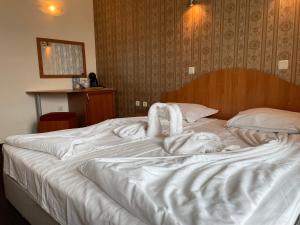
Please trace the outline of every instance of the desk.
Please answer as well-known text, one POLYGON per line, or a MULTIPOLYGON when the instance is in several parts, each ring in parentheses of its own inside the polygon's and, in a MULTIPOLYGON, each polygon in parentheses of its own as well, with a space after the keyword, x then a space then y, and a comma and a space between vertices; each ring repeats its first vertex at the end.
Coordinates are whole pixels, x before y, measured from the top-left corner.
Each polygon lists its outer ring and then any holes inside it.
POLYGON ((36 108, 38 120, 42 116, 41 95, 66 94, 68 97, 69 111, 74 112, 78 115, 79 119, 80 126, 85 126, 90 125, 112 118, 116 117, 115 106, 115 94, 116 90, 109 88, 89 88, 85 89, 81 89, 75 90, 71 89, 57 90, 43 90, 27 91, 26 94, 33 94, 35 97, 36 108))

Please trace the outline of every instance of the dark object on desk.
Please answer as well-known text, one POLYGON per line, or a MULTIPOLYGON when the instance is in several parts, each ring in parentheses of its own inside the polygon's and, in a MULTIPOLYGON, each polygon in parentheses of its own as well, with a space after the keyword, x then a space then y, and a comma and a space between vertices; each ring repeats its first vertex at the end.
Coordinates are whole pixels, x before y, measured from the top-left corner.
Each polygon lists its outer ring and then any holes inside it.
POLYGON ((41 116, 38 125, 38 132, 41 133, 54 131, 61 130, 76 128, 78 127, 78 120, 75 112, 54 112, 53 113, 49 113, 41 116))
POLYGON ((97 79, 97 75, 94 73, 89 73, 90 88, 91 87, 99 87, 99 84, 97 79))

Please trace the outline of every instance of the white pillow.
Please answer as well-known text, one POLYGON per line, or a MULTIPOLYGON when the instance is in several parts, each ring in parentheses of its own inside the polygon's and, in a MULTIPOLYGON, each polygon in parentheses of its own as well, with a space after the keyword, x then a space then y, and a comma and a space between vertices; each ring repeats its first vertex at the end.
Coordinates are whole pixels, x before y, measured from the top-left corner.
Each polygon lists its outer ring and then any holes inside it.
POLYGON ((190 123, 194 122, 202 118, 210 116, 215 114, 218 113, 218 110, 210 108, 207 107, 199 104, 181 103, 171 103, 173 104, 177 104, 180 108, 183 115, 183 119, 190 123))
POLYGON ((228 121, 227 124, 228 127, 233 127, 240 128, 251 129, 269 132, 278 132, 291 133, 295 134, 296 133, 300 133, 300 113, 268 108, 256 108, 240 112, 240 113, 228 121))

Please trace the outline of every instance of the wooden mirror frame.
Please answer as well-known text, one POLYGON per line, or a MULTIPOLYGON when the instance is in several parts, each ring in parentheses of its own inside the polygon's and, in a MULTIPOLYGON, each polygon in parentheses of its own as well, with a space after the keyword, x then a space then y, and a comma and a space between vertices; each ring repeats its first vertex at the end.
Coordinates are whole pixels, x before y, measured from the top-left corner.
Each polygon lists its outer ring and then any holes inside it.
POLYGON ((77 76, 81 78, 87 77, 86 67, 85 48, 85 44, 82 42, 71 41, 55 39, 45 38, 36 37, 37 46, 38 58, 39 64, 40 78, 72 78, 73 76, 77 76), (67 44, 78 45, 82 47, 83 66, 83 69, 84 71, 82 75, 73 74, 63 75, 45 75, 44 73, 42 56, 41 43, 44 42, 49 42, 67 44))

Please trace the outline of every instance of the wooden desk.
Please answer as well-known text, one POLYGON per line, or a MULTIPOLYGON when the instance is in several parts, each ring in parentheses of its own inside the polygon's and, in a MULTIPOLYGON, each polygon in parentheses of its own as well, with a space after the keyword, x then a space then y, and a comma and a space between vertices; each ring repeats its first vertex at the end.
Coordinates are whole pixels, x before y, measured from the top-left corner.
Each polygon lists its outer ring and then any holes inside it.
POLYGON ((86 126, 101 122, 107 119, 113 118, 116 116, 115 107, 115 94, 116 90, 108 88, 89 88, 87 89, 81 89, 75 90, 71 89, 59 90, 47 90, 27 91, 26 94, 34 94, 38 119, 42 116, 41 95, 67 94, 68 98, 69 111, 77 114, 79 121, 80 126, 86 126))

